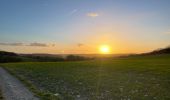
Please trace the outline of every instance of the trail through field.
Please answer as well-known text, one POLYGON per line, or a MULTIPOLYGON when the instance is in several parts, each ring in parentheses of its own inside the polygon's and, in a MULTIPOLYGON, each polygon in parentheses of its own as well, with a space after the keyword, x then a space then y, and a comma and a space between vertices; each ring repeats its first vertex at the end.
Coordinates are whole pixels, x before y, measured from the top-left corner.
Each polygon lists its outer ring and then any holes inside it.
POLYGON ((0 87, 2 90, 2 92, 4 96, 5 100, 39 100, 38 98, 34 96, 32 92, 31 92, 18 80, 7 72, 7 71, 0 67, 0 87))

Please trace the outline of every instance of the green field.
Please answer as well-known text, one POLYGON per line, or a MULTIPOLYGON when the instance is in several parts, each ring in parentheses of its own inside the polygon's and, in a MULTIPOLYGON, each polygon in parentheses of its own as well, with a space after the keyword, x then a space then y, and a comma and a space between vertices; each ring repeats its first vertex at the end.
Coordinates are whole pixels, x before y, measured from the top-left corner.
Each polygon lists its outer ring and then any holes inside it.
MULTIPOLYGON (((170 100, 170 55, 159 55, 155 56, 141 56, 122 58, 118 58, 110 60, 99 60, 89 61, 67 62, 47 62, 41 63, 43 62, 17 63, 7 63, 2 65, 10 72, 16 76, 29 86, 36 93, 38 93, 37 90, 47 94, 44 96, 49 97, 48 93, 54 96, 55 94, 57 99, 58 98, 62 100, 69 100, 73 99, 80 100, 170 100)), ((37 94, 42 96, 41 94, 37 94)))
POLYGON ((2 93, 0 89, 0 100, 3 100, 2 93))

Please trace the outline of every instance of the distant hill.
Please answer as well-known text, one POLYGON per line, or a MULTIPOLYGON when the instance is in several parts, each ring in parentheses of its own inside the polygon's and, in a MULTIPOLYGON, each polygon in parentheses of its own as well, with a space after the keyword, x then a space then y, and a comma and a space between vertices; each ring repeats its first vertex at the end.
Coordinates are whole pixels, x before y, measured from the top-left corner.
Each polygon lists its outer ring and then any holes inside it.
POLYGON ((88 60, 104 58, 109 58, 107 59, 121 57, 125 58, 123 57, 136 56, 151 55, 168 54, 170 54, 170 45, 169 47, 158 49, 147 53, 137 54, 110 54, 106 55, 96 54, 72 54, 74 55, 67 54, 17 54, 12 52, 0 51, 0 63, 15 62, 48 62, 65 61, 77 61, 88 60))
POLYGON ((12 52, 0 51, 0 63, 16 62, 50 62, 65 61, 81 61, 85 60, 89 60, 93 59, 89 57, 86 57, 78 55, 65 55, 65 57, 64 57, 61 55, 45 54, 17 54, 12 52))
POLYGON ((169 47, 158 49, 151 52, 148 54, 170 54, 170 45, 169 47))
POLYGON ((0 51, 0 56, 19 56, 17 54, 12 52, 0 51))
POLYGON ((0 63, 13 62, 21 62, 22 60, 17 54, 12 52, 0 51, 0 63))
POLYGON ((157 49, 150 52, 139 54, 140 55, 153 55, 166 54, 170 54, 170 46, 167 47, 158 49, 157 49))

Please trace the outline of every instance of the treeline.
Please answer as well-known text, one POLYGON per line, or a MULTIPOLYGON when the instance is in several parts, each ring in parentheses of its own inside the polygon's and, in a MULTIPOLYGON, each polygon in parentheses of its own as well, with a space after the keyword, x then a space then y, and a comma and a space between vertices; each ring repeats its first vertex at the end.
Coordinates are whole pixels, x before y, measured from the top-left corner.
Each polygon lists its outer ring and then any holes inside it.
POLYGON ((55 56, 44 56, 30 55, 26 55, 28 56, 24 56, 22 57, 30 58, 34 61, 43 62, 48 62, 52 61, 50 62, 61 61, 77 61, 90 60, 94 58, 83 57, 83 56, 69 55, 65 57, 55 56))
POLYGON ((12 52, 10 52, 0 51, 0 63, 13 62, 21 62, 22 60, 18 55, 12 52))
POLYGON ((11 52, 0 51, 0 63, 15 62, 50 62, 65 61, 82 61, 87 60, 91 60, 94 58, 82 57, 84 56, 69 55, 65 57, 55 56, 46 56, 42 55, 44 56, 40 55, 42 56, 38 55, 19 55, 15 53, 11 52))
POLYGON ((80 61, 87 60, 91 60, 95 58, 92 58, 86 57, 73 55, 69 55, 64 59, 67 61, 75 61, 82 60, 80 61))
POLYGON ((149 53, 152 54, 170 54, 170 46, 165 48, 155 50, 149 53))
POLYGON ((147 53, 143 53, 139 55, 153 55, 166 54, 170 54, 170 46, 167 47, 158 49, 157 49, 147 53))
POLYGON ((57 61, 63 61, 65 60, 61 57, 57 57, 45 56, 31 55, 24 55, 26 56, 21 56, 27 59, 24 61, 31 61, 44 62, 49 62, 52 61, 50 62, 57 61))

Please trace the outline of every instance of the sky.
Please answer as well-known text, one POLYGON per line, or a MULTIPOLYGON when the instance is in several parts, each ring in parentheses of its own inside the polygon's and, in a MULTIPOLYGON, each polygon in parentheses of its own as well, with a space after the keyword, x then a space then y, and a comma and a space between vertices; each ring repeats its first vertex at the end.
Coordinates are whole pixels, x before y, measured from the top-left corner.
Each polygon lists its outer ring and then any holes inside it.
POLYGON ((170 4, 170 0, 0 0, 0 50, 9 51, 19 53, 39 53, 62 54, 93 54, 100 53, 98 49, 101 45, 106 45, 110 47, 110 53, 114 54, 127 53, 139 53, 151 51, 160 48, 165 47, 170 45, 170 4))

